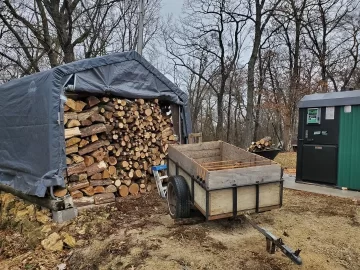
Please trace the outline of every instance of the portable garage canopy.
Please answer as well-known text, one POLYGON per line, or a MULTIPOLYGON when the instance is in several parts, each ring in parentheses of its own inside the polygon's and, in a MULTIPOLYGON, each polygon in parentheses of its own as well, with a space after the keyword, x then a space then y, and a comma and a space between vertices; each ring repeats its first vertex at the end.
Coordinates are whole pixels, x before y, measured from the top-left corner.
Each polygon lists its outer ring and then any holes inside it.
POLYGON ((112 95, 127 98, 157 99, 179 105, 182 128, 182 136, 186 137, 191 131, 191 125, 188 104, 188 96, 136 52, 117 53, 101 57, 81 60, 8 82, 0 86, 0 184, 7 185, 23 193, 40 197, 44 197, 48 187, 59 186, 65 186, 63 172, 66 168, 66 161, 63 116, 63 105, 66 100, 65 91, 70 91, 76 93, 87 93, 93 95, 112 95))

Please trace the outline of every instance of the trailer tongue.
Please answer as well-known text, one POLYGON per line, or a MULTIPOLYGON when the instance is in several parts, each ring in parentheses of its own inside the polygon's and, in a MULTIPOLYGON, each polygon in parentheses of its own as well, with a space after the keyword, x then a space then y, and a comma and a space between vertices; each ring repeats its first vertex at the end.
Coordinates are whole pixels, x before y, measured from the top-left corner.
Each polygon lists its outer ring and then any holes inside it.
POLYGON ((283 242, 282 238, 278 238, 268 231, 262 228, 255 223, 248 215, 244 215, 243 217, 257 230, 265 236, 266 240, 266 248, 268 253, 273 254, 275 253, 276 249, 277 246, 281 251, 283 253, 295 263, 298 265, 302 265, 302 260, 299 255, 300 255, 301 250, 297 249, 298 250, 294 251, 283 242))
POLYGON ((276 237, 266 230, 260 227, 247 214, 264 212, 282 207, 283 187, 282 170, 280 165, 270 160, 221 141, 203 143, 186 145, 173 145, 169 147, 167 165, 156 166, 152 167, 160 196, 167 199, 170 216, 174 219, 183 222, 190 217, 191 209, 195 208, 205 217, 201 220, 213 220, 217 219, 241 217, 247 221, 257 230, 265 236, 267 251, 273 255, 277 246, 287 257, 298 265, 302 264, 299 250, 294 251, 283 243, 282 239, 276 237), (162 184, 167 177, 167 186, 162 184))

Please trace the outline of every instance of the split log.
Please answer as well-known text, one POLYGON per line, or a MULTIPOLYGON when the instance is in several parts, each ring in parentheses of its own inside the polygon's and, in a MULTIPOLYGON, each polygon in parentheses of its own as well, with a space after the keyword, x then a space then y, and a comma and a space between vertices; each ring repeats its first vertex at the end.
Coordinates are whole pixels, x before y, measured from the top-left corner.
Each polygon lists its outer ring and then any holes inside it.
POLYGON ((100 173, 94 173, 96 174, 92 175, 90 179, 93 180, 101 180, 102 178, 102 174, 100 173))
POLYGON ((96 134, 104 132, 106 132, 106 126, 103 124, 96 124, 85 128, 83 128, 80 130, 82 138, 90 136, 96 134))
POLYGON ((120 187, 121 185, 121 180, 117 179, 118 180, 115 180, 114 184, 116 187, 120 187))
POLYGON ((65 188, 56 188, 54 191, 54 196, 59 197, 63 197, 67 194, 68 190, 65 188))
POLYGON ((115 202, 115 195, 112 193, 101 193, 103 194, 98 194, 94 195, 94 202, 96 205, 108 203, 115 202))
POLYGON ((94 204, 94 197, 81 197, 83 198, 78 198, 73 200, 74 204, 76 207, 80 207, 92 205, 94 204))
POLYGON ((75 112, 67 112, 65 113, 64 114, 64 123, 67 123, 69 119, 70 120, 78 120, 77 113, 75 112))
POLYGON ((86 103, 82 101, 76 101, 76 106, 74 111, 78 112, 82 112, 83 110, 86 105, 86 103))
POLYGON ((99 140, 98 136, 95 134, 91 136, 91 142, 95 142, 99 140))
POLYGON ((127 186, 129 187, 131 185, 132 181, 129 179, 125 179, 127 180, 123 180, 123 183, 127 186))
POLYGON ((109 156, 109 164, 113 166, 117 164, 117 159, 115 157, 111 156, 110 158, 109 156))
POLYGON ((77 153, 78 151, 78 145, 72 145, 74 146, 66 147, 66 155, 72 154, 73 153, 77 153))
POLYGON ((116 167, 112 166, 109 166, 108 171, 109 169, 110 176, 115 176, 116 174, 116 167))
POLYGON ((105 188, 102 186, 97 186, 95 187, 94 188, 94 193, 96 194, 100 193, 104 193, 105 192, 105 188))
POLYGON ((95 194, 94 189, 92 186, 89 186, 81 190, 86 196, 93 196, 95 194))
POLYGON ((65 129, 65 139, 68 139, 76 136, 80 136, 81 134, 80 129, 77 127, 69 129, 65 129))
POLYGON ((103 160, 104 160, 105 156, 105 152, 104 152, 101 150, 96 150, 98 151, 93 151, 95 152, 91 153, 91 156, 95 158, 97 162, 99 162, 103 160))
POLYGON ((86 181, 82 182, 76 183, 70 183, 68 186, 68 190, 71 192, 77 190, 79 190, 85 188, 89 186, 89 182, 88 181, 84 182, 86 181))
POLYGON ((106 193, 113 193, 117 192, 117 187, 114 185, 110 185, 106 187, 105 190, 106 193))
POLYGON ((69 178, 69 181, 72 182, 78 182, 87 181, 87 174, 73 174, 75 175, 71 175, 69 178))
POLYGON ((67 172, 68 176, 70 176, 74 174, 78 174, 84 172, 86 172, 87 169, 84 162, 83 162, 76 164, 72 165, 67 168, 67 172))
POLYGON ((105 117, 97 113, 96 113, 92 115, 91 114, 90 120, 94 123, 96 122, 101 123, 105 123, 106 121, 105 117))
POLYGON ((95 151, 101 147, 105 145, 105 141, 97 141, 79 150, 79 154, 82 155, 86 155, 84 154, 90 153, 95 151))
POLYGON ((92 164, 91 166, 86 168, 88 176, 91 176, 97 173, 99 173, 105 170, 107 167, 106 163, 104 161, 100 161, 102 162, 92 164))
POLYGON ((69 165, 73 164, 73 162, 71 158, 67 157, 66 158, 66 164, 69 165))
POLYGON ((90 156, 84 156, 84 162, 87 168, 88 167, 95 163, 94 157, 90 156))
POLYGON ((91 180, 90 183, 90 185, 94 187, 97 186, 105 186, 110 185, 112 184, 112 180, 91 180))
POLYGON ((73 190, 75 191, 70 192, 71 197, 74 199, 82 198, 83 197, 83 193, 82 192, 78 190, 73 190))
POLYGON ((81 122, 81 126, 86 127, 91 126, 93 124, 91 120, 87 119, 82 121, 81 122))
POLYGON ((76 155, 72 155, 72 160, 76 163, 80 163, 84 161, 84 158, 82 156, 76 155))
POLYGON ((139 192, 139 185, 135 183, 134 183, 130 185, 129 190, 130 194, 135 195, 137 195, 139 192))
POLYGON ((82 139, 79 144, 79 147, 82 148, 89 144, 89 141, 88 141, 84 139, 82 139))
POLYGON ((99 109, 98 107, 94 107, 90 109, 91 110, 85 111, 83 112, 78 114, 78 119, 79 121, 83 121, 90 118, 92 114, 98 113, 99 109))
POLYGON ((74 119, 67 121, 67 125, 66 123, 67 128, 72 128, 81 126, 81 125, 80 121, 74 119))
POLYGON ((66 107, 67 106, 74 111, 76 111, 77 107, 76 106, 76 101, 72 99, 68 98, 67 99, 65 103, 66 107))
POLYGON ((87 98, 87 104, 89 108, 90 106, 90 108, 100 103, 101 102, 98 98, 94 96, 91 96, 87 98))
POLYGON ((108 170, 104 170, 102 174, 102 179, 106 179, 110 178, 110 174, 108 170))
POLYGON ((67 146, 65 147, 69 147, 79 143, 81 140, 80 138, 74 137, 66 141, 65 145, 67 146))
POLYGON ((124 185, 121 185, 119 188, 119 194, 121 197, 125 197, 129 195, 129 190, 128 186, 124 185))

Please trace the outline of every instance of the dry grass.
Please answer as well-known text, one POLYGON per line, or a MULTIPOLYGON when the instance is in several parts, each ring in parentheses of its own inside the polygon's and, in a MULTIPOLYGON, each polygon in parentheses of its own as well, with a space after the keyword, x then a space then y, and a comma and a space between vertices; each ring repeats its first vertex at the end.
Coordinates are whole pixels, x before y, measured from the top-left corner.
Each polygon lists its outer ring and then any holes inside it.
POLYGON ((297 155, 296 157, 296 152, 286 152, 284 153, 279 153, 277 157, 276 156, 275 161, 282 165, 283 168, 286 169, 296 169, 296 161, 297 155))

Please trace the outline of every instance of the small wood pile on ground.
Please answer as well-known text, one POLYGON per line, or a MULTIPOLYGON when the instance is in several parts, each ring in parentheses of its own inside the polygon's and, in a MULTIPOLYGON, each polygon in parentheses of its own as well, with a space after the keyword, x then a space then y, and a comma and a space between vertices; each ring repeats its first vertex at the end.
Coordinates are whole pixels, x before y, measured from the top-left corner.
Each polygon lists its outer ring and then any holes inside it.
POLYGON ((252 143, 248 149, 247 150, 247 151, 252 152, 257 152, 265 150, 270 150, 274 148, 274 144, 273 146, 271 137, 265 137, 260 140, 252 143))
POLYGON ((141 99, 131 100, 113 97, 99 97, 92 96, 80 98, 68 98, 64 110, 64 117, 66 148, 66 157, 67 169, 66 173, 67 185, 67 190, 57 190, 55 195, 64 196, 68 190, 73 198, 76 206, 80 206, 92 204, 101 204, 115 201, 116 196, 124 197, 150 191, 152 187, 150 180, 152 166, 164 164, 169 144, 177 142, 173 130, 169 106, 161 105, 158 100, 147 100, 141 99))

